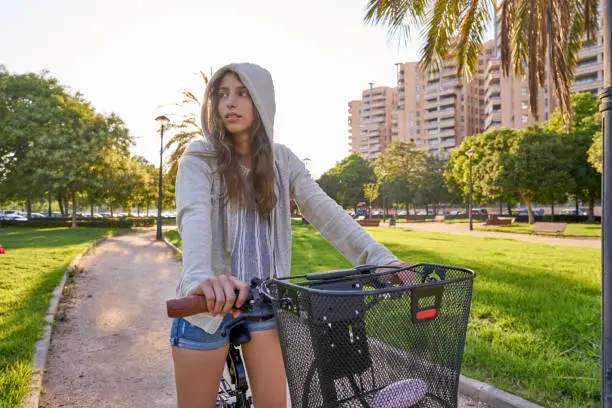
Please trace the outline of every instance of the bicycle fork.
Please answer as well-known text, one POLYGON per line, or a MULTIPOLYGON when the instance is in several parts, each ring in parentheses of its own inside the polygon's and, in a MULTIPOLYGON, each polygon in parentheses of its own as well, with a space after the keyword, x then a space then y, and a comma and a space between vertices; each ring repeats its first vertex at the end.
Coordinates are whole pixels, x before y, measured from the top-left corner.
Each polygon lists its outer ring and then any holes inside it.
POLYGON ((240 353, 239 345, 230 344, 229 352, 226 358, 229 374, 233 385, 234 385, 237 407, 243 408, 247 408, 251 406, 250 398, 247 398, 248 385, 246 372, 240 353))

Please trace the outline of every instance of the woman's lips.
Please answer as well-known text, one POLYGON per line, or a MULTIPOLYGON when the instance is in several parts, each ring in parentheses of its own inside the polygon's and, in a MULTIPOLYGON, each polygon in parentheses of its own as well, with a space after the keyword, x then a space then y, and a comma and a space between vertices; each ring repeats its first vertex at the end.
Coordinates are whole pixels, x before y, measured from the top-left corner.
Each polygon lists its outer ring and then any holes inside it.
POLYGON ((231 123, 235 123, 239 121, 241 117, 239 115, 233 114, 228 114, 230 115, 226 115, 225 118, 226 122, 231 123))

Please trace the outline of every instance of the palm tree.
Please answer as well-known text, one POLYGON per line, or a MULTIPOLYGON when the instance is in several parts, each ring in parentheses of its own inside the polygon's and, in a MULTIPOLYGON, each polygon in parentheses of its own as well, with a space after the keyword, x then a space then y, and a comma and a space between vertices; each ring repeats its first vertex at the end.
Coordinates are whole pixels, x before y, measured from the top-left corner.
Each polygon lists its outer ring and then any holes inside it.
MULTIPOLYGON (((180 122, 169 125, 169 129, 173 129, 177 132, 170 138, 164 149, 173 149, 167 161, 170 177, 175 178, 178 170, 179 161, 183 154, 188 144, 195 138, 202 135, 202 129, 200 123, 199 115, 201 103, 200 99, 192 92, 185 90, 182 92, 183 100, 177 105, 188 110, 183 116, 180 122)), ((209 75, 200 70, 201 76, 205 87, 206 87, 213 72, 211 67, 209 75)))
POLYGON ((366 23, 388 27, 390 36, 409 36, 411 26, 422 27, 425 43, 422 50, 421 63, 424 69, 431 71, 440 69, 441 62, 448 58, 457 59, 457 74, 469 79, 477 71, 478 57, 487 25, 496 10, 500 10, 501 30, 501 62, 504 74, 508 76, 512 67, 515 76, 522 76, 527 68, 530 95, 530 106, 532 114, 537 117, 537 87, 544 87, 546 58, 554 81, 561 112, 567 126, 571 121, 571 111, 570 94, 579 50, 585 38, 588 43, 595 39, 598 19, 598 0, 368 0, 364 19, 366 23))

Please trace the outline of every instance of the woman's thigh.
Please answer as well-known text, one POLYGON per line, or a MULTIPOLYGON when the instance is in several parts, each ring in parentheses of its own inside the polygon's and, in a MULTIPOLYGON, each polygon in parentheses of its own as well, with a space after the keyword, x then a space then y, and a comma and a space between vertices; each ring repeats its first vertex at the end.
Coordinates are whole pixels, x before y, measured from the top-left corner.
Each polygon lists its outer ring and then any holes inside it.
POLYGON ((170 340, 174 365, 175 378, 179 408, 211 408, 215 407, 216 398, 228 350, 228 340, 218 333, 210 334, 182 319, 174 319, 172 326, 170 340))
POLYGON ((196 350, 172 346, 172 356, 173 356, 178 408, 214 408, 228 350, 228 345, 219 349, 206 351, 200 350, 196 350))
POLYGON ((242 345, 243 353, 250 382, 255 407, 276 408, 286 408, 287 404, 286 389, 287 383, 277 329, 272 330, 254 331, 250 332, 251 340, 247 343, 242 345))

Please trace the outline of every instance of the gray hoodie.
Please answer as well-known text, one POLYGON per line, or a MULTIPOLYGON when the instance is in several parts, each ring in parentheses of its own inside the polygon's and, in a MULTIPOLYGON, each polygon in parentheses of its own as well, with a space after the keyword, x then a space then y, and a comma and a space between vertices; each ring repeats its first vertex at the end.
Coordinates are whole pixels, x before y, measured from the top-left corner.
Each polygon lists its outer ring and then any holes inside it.
MULTIPOLYGON (((354 264, 370 264, 385 265, 399 260, 382 245, 378 243, 332 199, 321 189, 295 154, 287 147, 273 142, 273 131, 275 110, 274 87, 269 72, 254 64, 243 63, 227 65, 215 73, 208 84, 214 83, 216 79, 229 71, 234 71, 248 89, 254 104, 259 113, 273 149, 275 162, 275 187, 277 202, 271 218, 271 232, 270 241, 273 254, 273 263, 270 274, 285 277, 291 274, 291 236, 290 199, 294 199, 304 217, 341 253, 354 264)), ((221 177, 217 171, 214 148, 207 133, 204 138, 191 142, 180 162, 176 183, 177 222, 183 245, 183 273, 177 285, 177 296, 185 296, 203 279, 224 274, 231 275, 231 256, 237 237, 237 215, 222 198, 221 177)), ((213 317, 209 314, 200 314, 186 318, 189 322, 213 334, 219 327, 222 317, 213 317)), ((204 101, 208 101, 211 86, 206 88, 204 101)))

